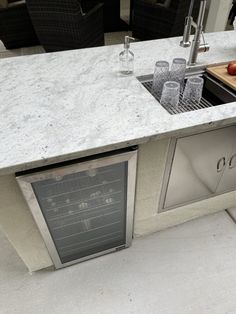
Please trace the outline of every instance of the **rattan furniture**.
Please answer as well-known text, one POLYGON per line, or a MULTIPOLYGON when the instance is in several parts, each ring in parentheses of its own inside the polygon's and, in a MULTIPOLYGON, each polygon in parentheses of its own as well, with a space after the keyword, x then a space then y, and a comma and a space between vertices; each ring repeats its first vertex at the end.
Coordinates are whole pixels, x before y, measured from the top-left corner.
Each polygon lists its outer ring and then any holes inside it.
POLYGON ((79 0, 68 0, 64 1, 60 0, 26 0, 29 13, 37 35, 46 52, 60 51, 65 50, 98 46, 104 45, 103 16, 103 4, 97 4, 89 3, 82 6, 79 0))
POLYGON ((233 25, 235 19, 236 13, 236 0, 234 0, 232 6, 229 16, 229 19, 230 25, 233 25))
POLYGON ((9 49, 19 48, 23 47, 32 46, 39 44, 39 42, 34 30, 31 20, 28 13, 26 5, 24 1, 14 1, 16 2, 9 3, 7 7, 3 8, 0 8, 0 39, 3 43, 6 48, 9 49))
MULTIPOLYGON (((147 40, 179 36, 183 34, 185 18, 187 16, 191 0, 165 0, 161 1, 139 0, 133 0, 132 7, 133 5, 132 20, 132 26, 133 36, 142 40, 147 40)), ((199 7, 199 1, 195 1, 195 4, 193 12, 193 16, 196 17, 199 7)))
MULTIPOLYGON (((99 2, 99 1, 104 3, 104 30, 105 32, 109 32, 124 31, 129 29, 129 25, 124 22, 120 17, 120 1, 122 0, 95 0, 95 1, 99 2)), ((84 3, 88 3, 94 0, 82 0, 82 4, 84 3)), ((127 0, 125 1, 129 1, 131 0, 127 0)))

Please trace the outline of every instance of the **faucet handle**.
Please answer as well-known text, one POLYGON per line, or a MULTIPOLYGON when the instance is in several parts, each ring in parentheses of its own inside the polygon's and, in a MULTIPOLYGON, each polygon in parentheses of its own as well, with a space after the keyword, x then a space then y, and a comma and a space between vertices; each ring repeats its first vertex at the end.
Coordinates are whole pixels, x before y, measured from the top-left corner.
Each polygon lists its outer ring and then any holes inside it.
POLYGON ((208 52, 210 49, 210 45, 207 43, 203 43, 205 44, 200 44, 198 50, 199 53, 206 52, 208 52))

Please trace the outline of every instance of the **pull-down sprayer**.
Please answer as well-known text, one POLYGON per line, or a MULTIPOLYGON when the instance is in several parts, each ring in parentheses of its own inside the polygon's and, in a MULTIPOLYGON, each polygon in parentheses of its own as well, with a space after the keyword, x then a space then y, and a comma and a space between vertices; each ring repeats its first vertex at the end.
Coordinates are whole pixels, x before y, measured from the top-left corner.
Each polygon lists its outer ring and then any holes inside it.
POLYGON ((188 64, 190 66, 196 65, 198 53, 203 52, 207 52, 210 48, 208 44, 204 42, 205 43, 201 44, 201 34, 203 37, 203 22, 206 9, 206 6, 207 0, 201 0, 198 18, 197 23, 194 22, 192 15, 193 8, 195 0, 191 0, 189 11, 188 15, 185 20, 185 26, 184 30, 183 39, 180 43, 182 47, 186 48, 191 46, 191 49, 188 64), (192 47, 191 45, 190 36, 192 27, 196 28, 195 29, 195 33, 194 38, 192 42, 192 47))

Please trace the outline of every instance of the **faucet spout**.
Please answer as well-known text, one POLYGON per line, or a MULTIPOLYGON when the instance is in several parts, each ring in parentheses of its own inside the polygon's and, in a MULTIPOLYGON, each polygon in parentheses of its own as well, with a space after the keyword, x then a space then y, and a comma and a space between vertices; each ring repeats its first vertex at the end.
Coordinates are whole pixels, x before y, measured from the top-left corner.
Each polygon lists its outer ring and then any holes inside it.
MULTIPOLYGON (((206 9, 206 6, 207 0, 201 0, 198 18, 196 24, 193 20, 192 16, 187 16, 185 20, 185 26, 184 30, 183 39, 180 43, 180 46, 185 47, 183 48, 190 47, 191 45, 191 49, 189 58, 188 65, 191 66, 195 65, 197 62, 198 53, 207 51, 210 49, 209 45, 205 43, 201 44, 201 36, 203 33, 203 22, 206 9), (195 30, 194 38, 192 42, 192 47, 191 44, 190 37, 192 26, 195 30)), ((192 1, 190 5, 190 11, 192 11, 194 1, 192 1)))

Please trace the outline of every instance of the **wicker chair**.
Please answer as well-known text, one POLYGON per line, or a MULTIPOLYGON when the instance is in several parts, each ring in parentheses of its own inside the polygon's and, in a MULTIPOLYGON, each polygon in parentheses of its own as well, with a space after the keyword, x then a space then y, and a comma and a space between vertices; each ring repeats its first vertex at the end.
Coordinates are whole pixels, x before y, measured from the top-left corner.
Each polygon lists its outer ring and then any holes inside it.
POLYGON ((91 2, 89 7, 87 6, 82 8, 81 4, 79 0, 26 0, 29 13, 37 35, 46 52, 50 52, 59 51, 82 48, 99 46, 104 45, 103 18, 103 4, 97 4, 91 8, 91 2))
MULTIPOLYGON (((82 0, 82 4, 84 3, 88 3, 92 1, 103 2, 104 4, 104 28, 105 32, 109 32, 126 31, 129 29, 129 25, 126 24, 120 17, 120 1, 122 0, 82 0)), ((128 1, 130 0, 125 0, 128 1)))
POLYGON ((233 25, 235 19, 236 13, 236 0, 234 0, 233 3, 229 16, 229 19, 230 25, 233 25))
POLYGON ((11 49, 24 47, 38 45, 39 41, 36 35, 24 1, 16 1, 12 3, 9 3, 8 7, 0 9, 0 39, 3 43, 7 49, 11 49))
MULTIPOLYGON (((133 7, 132 26, 133 36, 142 40, 147 40, 179 36, 183 33, 185 17, 187 16, 191 0, 179 0, 163 1, 163 3, 154 3, 154 1, 146 0, 133 0, 133 7), (165 6, 165 2, 169 2, 169 4, 165 6)), ((200 1, 195 1, 193 12, 195 19, 199 9, 200 1)))

